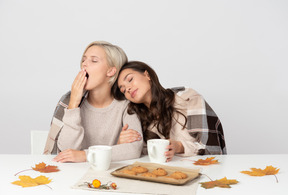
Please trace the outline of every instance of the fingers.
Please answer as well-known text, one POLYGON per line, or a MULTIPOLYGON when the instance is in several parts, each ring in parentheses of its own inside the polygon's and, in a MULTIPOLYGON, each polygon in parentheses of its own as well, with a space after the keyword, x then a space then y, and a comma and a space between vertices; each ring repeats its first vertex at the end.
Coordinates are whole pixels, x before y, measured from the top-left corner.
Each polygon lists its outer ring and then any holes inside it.
POLYGON ((85 85, 87 77, 86 76, 86 70, 84 69, 82 69, 78 74, 75 79, 72 85, 72 88, 79 89, 83 89, 85 85))
POLYGON ((69 156, 69 152, 70 151, 66 150, 61 152, 52 160, 54 161, 63 163, 64 162, 68 162, 70 160, 69 156))
POLYGON ((171 150, 171 151, 166 152, 165 155, 167 159, 166 161, 168 162, 172 160, 174 156, 175 153, 171 150))
POLYGON ((128 124, 126 124, 122 127, 122 131, 124 131, 128 129, 128 124))
POLYGON ((70 109, 75 108, 77 108, 80 103, 83 93, 84 89, 87 79, 86 74, 86 70, 82 69, 78 74, 75 79, 72 85, 71 89, 71 93, 70 100, 68 108, 70 109))
POLYGON ((69 149, 67 150, 65 150, 59 153, 53 160, 54 161, 62 163, 67 162, 82 162, 86 161, 86 155, 85 151, 80 151, 69 149))
POLYGON ((125 130, 121 131, 118 142, 118 144, 129 143, 130 143, 141 140, 142 138, 139 132, 136 131, 131 129, 127 129, 129 130, 125 130))
POLYGON ((167 159, 166 162, 168 162, 172 160, 175 154, 175 144, 174 146, 173 142, 170 141, 170 146, 169 144, 166 148, 168 151, 165 152, 165 155, 167 159))

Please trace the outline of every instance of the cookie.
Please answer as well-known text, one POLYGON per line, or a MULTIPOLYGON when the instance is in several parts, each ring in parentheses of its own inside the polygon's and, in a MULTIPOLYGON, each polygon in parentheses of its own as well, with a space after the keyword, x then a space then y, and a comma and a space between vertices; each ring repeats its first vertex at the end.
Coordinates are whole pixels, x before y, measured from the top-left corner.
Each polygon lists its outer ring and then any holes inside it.
POLYGON ((144 167, 140 166, 136 166, 138 167, 133 167, 131 170, 136 172, 137 174, 140 173, 144 173, 148 172, 148 169, 144 167))
POLYGON ((167 175, 167 171, 165 169, 161 168, 158 168, 154 170, 153 171, 152 173, 158 176, 163 176, 167 175))
POLYGON ((177 179, 186 179, 188 177, 187 174, 184 173, 179 171, 177 171, 173 173, 168 177, 172 178, 177 179))

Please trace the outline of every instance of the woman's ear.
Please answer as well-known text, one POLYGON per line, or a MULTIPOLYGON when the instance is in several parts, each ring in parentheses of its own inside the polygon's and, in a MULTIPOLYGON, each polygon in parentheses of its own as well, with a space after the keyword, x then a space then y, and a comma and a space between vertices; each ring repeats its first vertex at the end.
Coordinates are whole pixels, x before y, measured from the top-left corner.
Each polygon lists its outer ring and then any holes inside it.
POLYGON ((144 75, 149 79, 147 80, 151 80, 150 77, 150 76, 147 70, 145 70, 144 75))
POLYGON ((109 68, 107 72, 107 76, 110 76, 111 77, 115 75, 116 73, 116 67, 112 67, 110 68, 109 68))

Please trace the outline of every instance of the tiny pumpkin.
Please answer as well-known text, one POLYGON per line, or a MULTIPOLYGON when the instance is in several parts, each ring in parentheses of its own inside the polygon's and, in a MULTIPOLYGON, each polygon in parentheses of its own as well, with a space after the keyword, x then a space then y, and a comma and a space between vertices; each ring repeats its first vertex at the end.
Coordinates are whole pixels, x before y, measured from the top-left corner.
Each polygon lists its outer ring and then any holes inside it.
POLYGON ((95 179, 92 181, 92 185, 96 188, 99 188, 101 186, 101 182, 97 179, 95 179))

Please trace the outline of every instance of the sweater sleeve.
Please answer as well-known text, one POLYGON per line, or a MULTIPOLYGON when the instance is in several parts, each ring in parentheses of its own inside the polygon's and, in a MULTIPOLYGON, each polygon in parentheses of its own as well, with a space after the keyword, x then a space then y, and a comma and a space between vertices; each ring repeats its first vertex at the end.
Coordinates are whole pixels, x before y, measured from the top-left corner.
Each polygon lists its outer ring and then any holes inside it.
POLYGON ((171 137, 172 137, 176 140, 181 142, 184 148, 184 153, 180 154, 177 154, 177 156, 190 156, 197 155, 199 150, 206 148, 199 141, 195 136, 191 136, 191 132, 200 128, 205 131, 202 124, 205 119, 197 117, 204 112, 205 112, 204 101, 203 97, 195 91, 191 89, 187 89, 184 91, 179 92, 176 96, 175 107, 182 113, 187 116, 187 121, 186 128, 183 129, 183 124, 185 124, 185 120, 183 116, 175 112, 175 118, 174 125, 170 133, 171 137), (193 129, 191 129, 191 124, 197 126, 193 129), (190 120, 192 115, 195 119, 194 121, 190 120))
POLYGON ((141 154, 143 146, 143 138, 141 124, 139 119, 136 114, 129 115, 127 112, 127 106, 125 110, 124 109, 123 120, 123 126, 126 124, 128 124, 128 129, 132 129, 138 131, 140 134, 142 138, 140 141, 136 141, 131 143, 128 143, 120 144, 112 146, 112 161, 118 161, 132 159, 139 158, 141 154))
POLYGON ((59 135, 57 143, 58 145, 59 150, 62 151, 68 149, 82 150, 81 146, 84 136, 84 129, 81 123, 80 108, 76 108, 74 109, 64 109, 64 113, 63 120, 64 125, 59 135))
POLYGON ((177 140, 181 142, 184 148, 184 153, 180 154, 175 154, 178 156, 183 156, 181 157, 189 156, 193 156, 197 155, 199 149, 203 148, 200 143, 197 142, 196 139, 189 135, 187 129, 181 129, 179 128, 177 132, 174 132, 178 134, 177 136, 177 140))

